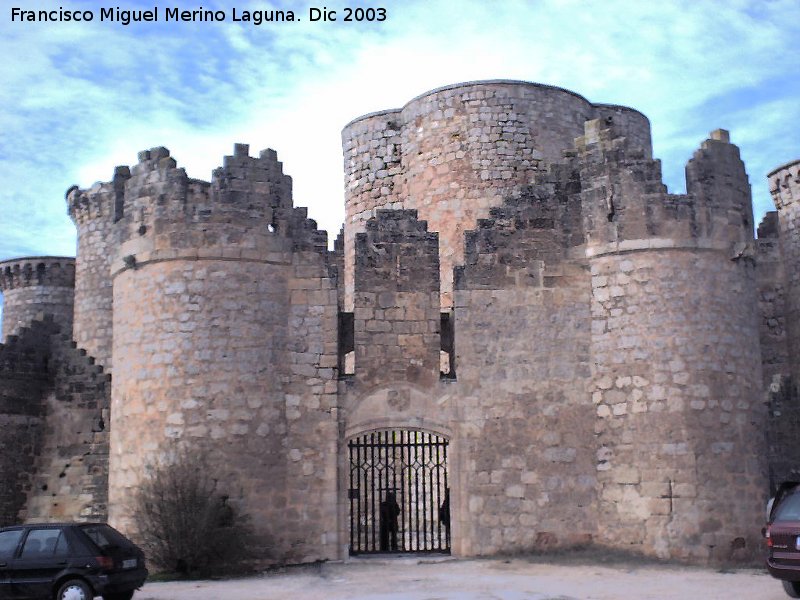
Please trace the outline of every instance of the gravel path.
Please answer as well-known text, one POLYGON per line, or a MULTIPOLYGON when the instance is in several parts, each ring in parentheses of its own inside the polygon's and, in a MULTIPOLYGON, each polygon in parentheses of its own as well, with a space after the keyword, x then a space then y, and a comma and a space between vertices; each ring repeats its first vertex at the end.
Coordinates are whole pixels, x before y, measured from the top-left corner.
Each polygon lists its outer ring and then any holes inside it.
POLYGON ((632 599, 679 600, 787 600, 780 583, 761 570, 743 569, 729 572, 702 568, 626 563, 610 565, 570 564, 521 559, 434 560, 398 558, 394 559, 361 559, 342 564, 329 563, 313 566, 296 567, 249 578, 218 581, 166 582, 149 583, 135 595, 135 600, 368 600, 611 600, 632 599))

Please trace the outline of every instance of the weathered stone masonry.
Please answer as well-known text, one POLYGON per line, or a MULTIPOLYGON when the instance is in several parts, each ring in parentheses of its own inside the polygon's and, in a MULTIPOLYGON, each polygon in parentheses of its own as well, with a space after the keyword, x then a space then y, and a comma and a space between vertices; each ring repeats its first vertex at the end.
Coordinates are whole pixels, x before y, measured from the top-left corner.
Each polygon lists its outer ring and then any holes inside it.
POLYGON ((75 259, 63 257, 32 257, 12 260, 0 263, 0 289, 4 296, 4 306, 2 328, 4 336, 16 335, 23 327, 29 326, 41 313, 50 314, 60 323, 65 334, 70 334, 72 330, 75 275, 75 259))
POLYGON ((0 426, 3 432, 0 442, 0 479, 4 482, 0 494, 0 524, 5 525, 22 520, 98 520, 107 516, 108 477, 108 433, 110 390, 109 376, 84 351, 78 350, 51 315, 44 315, 0 344, 0 426))
MULTIPOLYGON (((649 122, 635 109, 591 103, 573 92, 524 82, 488 81, 449 86, 418 96, 401 109, 361 116, 343 129, 346 223, 331 252, 326 233, 291 203, 291 181, 271 149, 251 158, 247 145, 237 145, 209 182, 191 179, 164 147, 144 151, 134 167, 118 167, 111 182, 68 191, 68 209, 79 231, 73 282, 71 259, 17 259, 0 264, 6 343, 0 347, 0 472, 2 521, 108 517, 115 525, 133 530, 127 503, 149 465, 168 460, 180 446, 206 454, 233 502, 251 517, 264 558, 292 562, 339 558, 347 553, 351 526, 368 527, 378 516, 349 511, 359 494, 347 456, 348 441, 375 431, 430 432, 447 441, 451 552, 465 556, 593 544, 695 562, 751 560, 757 556, 763 507, 772 485, 800 473, 800 458, 781 449, 800 427, 797 387, 800 335, 796 202, 800 195, 797 161, 769 175, 778 213, 768 213, 755 240, 749 183, 737 150, 723 130, 714 131, 687 164, 687 194, 668 194, 651 151, 649 122)), ((428 518, 437 525, 441 487, 428 518)))

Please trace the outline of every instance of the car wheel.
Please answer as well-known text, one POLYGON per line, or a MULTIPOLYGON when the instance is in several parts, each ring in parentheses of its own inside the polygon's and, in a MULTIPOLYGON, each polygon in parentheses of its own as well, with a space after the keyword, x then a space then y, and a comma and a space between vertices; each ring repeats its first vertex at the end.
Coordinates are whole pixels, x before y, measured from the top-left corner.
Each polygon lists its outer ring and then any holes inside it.
POLYGON ((789 581, 783 580, 782 583, 785 591, 789 597, 794 598, 800 598, 800 582, 789 581))
POLYGON ((68 580, 60 587, 56 596, 56 600, 92 600, 94 595, 90 587, 83 581, 79 579, 72 580, 68 580))
POLYGON ((103 595, 103 600, 132 600, 134 593, 134 591, 124 592, 120 593, 103 595))

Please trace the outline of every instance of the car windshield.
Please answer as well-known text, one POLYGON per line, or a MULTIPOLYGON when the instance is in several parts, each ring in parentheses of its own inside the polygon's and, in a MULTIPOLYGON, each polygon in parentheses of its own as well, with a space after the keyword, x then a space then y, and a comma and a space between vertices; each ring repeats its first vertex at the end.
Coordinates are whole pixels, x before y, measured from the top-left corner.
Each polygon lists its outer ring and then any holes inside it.
POLYGON ((793 493, 782 500, 775 513, 773 521, 800 521, 800 493, 793 493))
POLYGON ((99 548, 104 549, 112 547, 127 547, 130 543, 124 536, 108 525, 88 525, 80 528, 99 548))

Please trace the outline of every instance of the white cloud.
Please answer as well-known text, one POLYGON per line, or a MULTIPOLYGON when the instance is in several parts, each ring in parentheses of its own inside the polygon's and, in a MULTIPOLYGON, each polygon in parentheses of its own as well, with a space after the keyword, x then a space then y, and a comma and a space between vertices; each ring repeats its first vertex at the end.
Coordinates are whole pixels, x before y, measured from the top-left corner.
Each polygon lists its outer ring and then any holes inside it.
MULTIPOLYGON (((295 204, 310 206, 310 214, 334 237, 343 218, 340 131, 349 120, 364 113, 399 106, 430 88, 465 80, 503 78, 532 80, 572 89, 593 101, 625 104, 643 111, 652 121, 655 145, 671 189, 680 189, 683 165, 710 129, 719 127, 719 98, 735 104, 726 117, 746 159, 759 167, 782 151, 781 163, 800 154, 796 145, 775 143, 796 123, 798 86, 788 74, 786 86, 755 99, 737 98, 737 90, 752 89, 798 69, 800 25, 792 18, 797 4, 789 0, 762 3, 756 12, 748 2, 679 1, 657 4, 618 0, 600 2, 511 0, 502 3, 477 1, 389 2, 389 21, 379 25, 314 23, 247 25, 196 23, 121 27, 113 24, 24 26, 2 22, 0 50, 4 56, 25 56, 24 61, 7 61, 1 65, 0 110, 0 176, 7 185, 0 195, 3 216, 0 257, 18 253, 68 253, 75 241, 64 214, 63 191, 75 181, 83 186, 111 178, 114 165, 134 163, 137 150, 165 144, 191 176, 207 179, 234 142, 250 143, 253 151, 273 146, 295 182, 295 204)), ((242 2, 240 8, 277 8, 276 3, 242 2)), ((207 1, 206 8, 230 7, 227 3, 207 1)), ((748 164, 753 183, 764 178, 748 164)), ((293 4, 303 16, 309 3, 293 4)), ((337 2, 324 3, 342 12, 337 2)))

